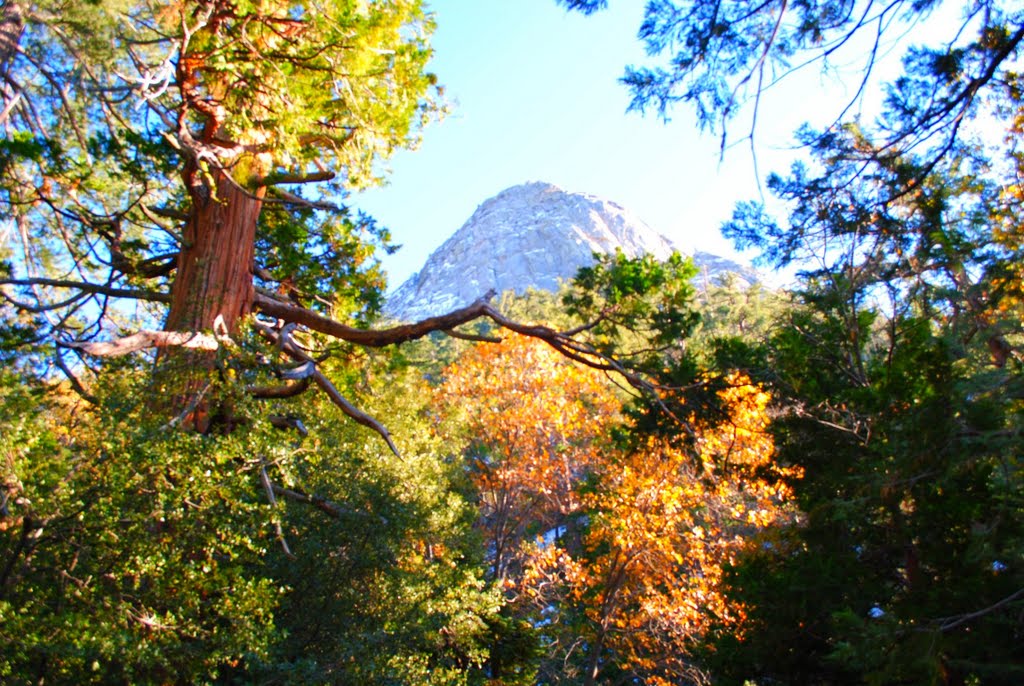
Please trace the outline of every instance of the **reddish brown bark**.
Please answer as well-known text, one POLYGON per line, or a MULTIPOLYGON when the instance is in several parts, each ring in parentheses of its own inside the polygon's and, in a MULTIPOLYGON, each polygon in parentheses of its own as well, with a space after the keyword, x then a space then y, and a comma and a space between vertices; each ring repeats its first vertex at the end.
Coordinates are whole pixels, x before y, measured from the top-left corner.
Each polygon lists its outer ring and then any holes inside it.
POLYGON ((234 333, 241 319, 252 311, 254 295, 253 268, 257 221, 262 207, 263 187, 254 193, 241 189, 223 170, 213 170, 207 176, 190 167, 185 174, 185 180, 191 192, 193 203, 191 216, 186 226, 172 291, 172 301, 164 329, 168 331, 207 331, 213 329, 216 319, 221 316, 229 334, 234 333))
MULTIPOLYGON (((189 164, 183 176, 192 198, 192 211, 185 228, 174 281, 171 290, 171 302, 164 330, 170 332, 209 332, 235 334, 243 318, 252 312, 254 299, 254 258, 257 222, 262 206, 263 188, 251 193, 237 185, 224 170, 213 170, 205 175, 189 164)), ((216 365, 216 351, 190 350, 176 347, 160 350, 157 378, 160 393, 168 402, 170 414, 180 418, 182 424, 204 433, 219 423, 229 430, 233 422, 231 408, 222 401, 205 396, 216 365)))

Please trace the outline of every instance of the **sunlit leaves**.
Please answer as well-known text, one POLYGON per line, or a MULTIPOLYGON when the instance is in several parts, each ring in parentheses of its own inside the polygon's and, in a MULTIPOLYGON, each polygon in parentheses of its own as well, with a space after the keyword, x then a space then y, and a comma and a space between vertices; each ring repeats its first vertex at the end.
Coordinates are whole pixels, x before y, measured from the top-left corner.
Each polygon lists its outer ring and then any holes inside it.
POLYGON ((332 166, 342 171, 344 185, 359 186, 374 182, 379 172, 375 165, 396 147, 409 144, 425 118, 437 105, 426 97, 432 79, 422 71, 429 54, 427 40, 432 24, 417 1, 365 4, 341 0, 312 3, 281 1, 258 6, 217 6, 211 13, 184 6, 179 17, 169 17, 169 24, 195 25, 198 30, 183 50, 183 58, 195 74, 184 94, 200 123, 211 114, 199 102, 207 100, 225 134, 235 142, 255 147, 260 165, 270 164, 259 173, 305 173, 309 164, 334 157, 332 166))
POLYGON ((480 526, 487 533, 493 573, 502 581, 516 612, 532 617, 548 654, 541 665, 541 677, 554 683, 592 683, 588 679, 630 675, 656 684, 703 677, 693 657, 694 648, 714 621, 738 625, 744 613, 718 590, 723 568, 765 528, 791 519, 791 493, 783 478, 798 478, 798 471, 775 467, 767 416, 768 394, 740 373, 724 378, 718 396, 722 414, 715 420, 695 419, 697 441, 687 450, 659 438, 638 438, 634 450, 622 451, 605 438, 618 420, 612 385, 601 376, 572 366, 535 342, 513 337, 500 345, 487 345, 467 352, 448 369, 441 396, 465 418, 470 443, 464 457, 479 494, 480 526))
POLYGON ((591 676, 631 675, 661 685, 705 678, 692 654, 711 625, 730 625, 735 632, 742 631, 743 608, 730 601, 719 589, 723 569, 767 527, 792 519, 791 493, 779 478, 798 474, 773 466, 773 442, 767 431, 767 394, 741 375, 734 375, 721 395, 728 416, 717 423, 699 426, 697 456, 654 437, 629 453, 606 453, 585 493, 583 506, 588 518, 581 546, 538 544, 522 582, 523 592, 539 610, 558 600, 562 622, 573 622, 574 629, 587 637, 589 654, 580 671, 591 676))
MULTIPOLYGON (((266 539, 260 501, 251 497, 253 466, 235 439, 208 439, 192 434, 163 432, 134 413, 101 415, 40 396, 33 405, 22 404, 19 424, 31 423, 37 434, 19 447, 4 441, 6 507, 2 517, 4 578, 0 579, 0 637, 4 658, 0 667, 7 682, 22 683, 39 678, 60 682, 105 683, 117 679, 139 683, 181 679, 204 684, 247 657, 265 654, 275 628, 272 610, 278 591, 271 581, 249 572, 265 551, 266 539)), ((20 433, 5 416, 2 434, 14 440, 20 433)), ((18 397, 4 397, 7 407, 18 397)))
POLYGON ((620 251, 612 255, 599 255, 595 265, 582 268, 563 297, 567 312, 590 324, 587 329, 596 348, 603 352, 614 352, 626 359, 636 354, 638 364, 653 363, 659 352, 680 344, 696 324, 697 316, 691 306, 696 291, 692 282, 697 270, 691 260, 676 253, 662 263, 649 254, 631 259, 620 251))
POLYGON ((499 345, 485 344, 468 351, 447 370, 438 397, 450 417, 463 416, 469 444, 467 454, 471 477, 478 491, 481 520, 494 551, 495 577, 502 579, 519 565, 519 546, 533 534, 560 526, 564 518, 581 508, 575 485, 590 472, 608 438, 607 429, 616 420, 620 403, 613 388, 601 373, 573 364, 539 341, 512 335, 499 345))

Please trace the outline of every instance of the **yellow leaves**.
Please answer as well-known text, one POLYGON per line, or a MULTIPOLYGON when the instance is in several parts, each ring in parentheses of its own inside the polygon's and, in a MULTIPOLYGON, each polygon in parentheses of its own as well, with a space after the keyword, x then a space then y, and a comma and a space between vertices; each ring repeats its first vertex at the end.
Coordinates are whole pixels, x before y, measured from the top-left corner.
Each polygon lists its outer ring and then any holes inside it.
POLYGON ((464 414, 472 444, 484 452, 473 462, 471 475, 480 494, 480 523, 495 550, 495 574, 507 594, 542 617, 565 610, 587 619, 578 629, 592 645, 601 644, 624 670, 645 675, 646 683, 676 683, 670 677, 688 672, 687 651, 713 621, 737 625, 745 614, 720 591, 723 570, 756 534, 789 516, 790 493, 783 480, 800 474, 774 464, 774 445, 769 430, 769 394, 743 374, 729 374, 719 392, 721 414, 702 423, 691 417, 697 438, 685 449, 656 436, 646 436, 637 448, 622 453, 604 439, 619 418, 619 402, 604 376, 571 364, 538 342, 512 335, 505 343, 475 347, 449 368, 438 394, 439 405, 464 414), (525 531, 546 533, 536 539, 525 531))
MULTIPOLYGON (((595 465, 600 483, 582 497, 590 518, 582 548, 571 556, 550 550, 538 551, 527 568, 544 567, 548 584, 557 577, 567 597, 578 601, 594 627, 614 628, 603 640, 624 667, 644 672, 648 665, 678 662, 678 670, 684 670, 688 648, 715 621, 737 625, 744 617, 743 608, 731 603, 719 590, 724 568, 744 548, 752 535, 788 516, 789 490, 777 479, 797 475, 773 464, 774 445, 768 430, 770 395, 743 375, 733 374, 719 393, 725 413, 715 424, 697 425, 696 456, 656 437, 648 437, 641 448, 625 455, 608 453, 595 465), (565 572, 558 576, 550 571, 554 565, 565 572)), ((525 578, 527 584, 537 577, 533 572, 525 578)), ((648 673, 648 683, 659 682, 648 673)))
POLYGON ((608 428, 618 417, 620 404, 612 387, 599 372, 576 365, 538 341, 512 334, 502 344, 483 344, 472 349, 446 370, 445 380, 438 392, 438 404, 451 412, 469 404, 468 427, 473 440, 488 448, 495 463, 480 471, 477 486, 495 487, 495 470, 503 470, 503 481, 516 480, 529 492, 542 494, 552 505, 564 500, 580 476, 595 459, 597 445, 603 442, 608 428))
POLYGON ((712 426, 702 426, 698 423, 698 450, 707 470, 724 467, 740 467, 751 471, 771 463, 774 451, 774 445, 768 430, 769 421, 767 411, 771 396, 760 387, 752 383, 746 375, 732 372, 725 380, 726 386, 717 393, 728 414, 722 421, 712 426))

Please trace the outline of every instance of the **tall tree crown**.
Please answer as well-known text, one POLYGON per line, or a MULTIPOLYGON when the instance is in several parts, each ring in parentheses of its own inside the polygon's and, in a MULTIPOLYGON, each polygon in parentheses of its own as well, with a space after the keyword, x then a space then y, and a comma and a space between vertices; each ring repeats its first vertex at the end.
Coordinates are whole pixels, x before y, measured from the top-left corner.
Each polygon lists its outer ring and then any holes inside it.
MULTIPOLYGON (((242 282, 257 274, 276 284, 289 279, 278 267, 287 260, 291 276, 300 278, 326 256, 340 272, 367 259, 360 244, 387 239, 368 219, 351 215, 331 202, 287 190, 285 185, 317 182, 335 196, 379 180, 382 163, 396 148, 415 145, 422 125, 440 109, 433 77, 425 72, 432 22, 419 2, 158 2, 29 3, 12 1, 3 5, 3 128, 0 201, 10 221, 6 231, 4 282, 19 289, 18 298, 5 288, 6 298, 25 305, 72 338, 96 334, 110 297, 169 303, 168 284, 189 265, 182 253, 208 234, 202 207, 239 208, 255 200, 248 222, 256 222, 262 207, 275 207, 270 220, 261 223, 258 242, 251 228, 244 233, 253 264, 240 252, 242 282)), ((322 275, 300 284, 314 296, 329 297, 322 275)))

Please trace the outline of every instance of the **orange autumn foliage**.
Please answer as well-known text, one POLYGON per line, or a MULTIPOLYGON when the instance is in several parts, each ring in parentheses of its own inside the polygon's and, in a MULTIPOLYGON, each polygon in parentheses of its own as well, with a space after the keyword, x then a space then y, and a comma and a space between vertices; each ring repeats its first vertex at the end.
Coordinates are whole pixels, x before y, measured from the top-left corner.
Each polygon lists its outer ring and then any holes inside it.
POLYGON ((745 613, 719 591, 724 568, 760 532, 789 516, 790 492, 781 479, 798 475, 773 465, 774 446, 768 430, 768 394, 742 374, 728 376, 719 395, 723 412, 713 423, 689 418, 697 438, 685 449, 660 438, 649 438, 628 453, 614 448, 605 437, 621 419, 614 386, 601 374, 574 365, 536 342, 514 336, 503 344, 476 347, 450 367, 439 393, 450 414, 461 408, 473 442, 467 453, 481 508, 480 525, 488 537, 495 578, 502 584, 515 608, 543 632, 549 667, 540 677, 547 682, 594 683, 609 674, 630 675, 650 684, 697 683, 703 676, 690 658, 695 644, 714 622, 740 628, 745 613))
POLYGON ((734 374, 720 395, 728 414, 714 425, 696 426, 696 456, 658 439, 650 439, 638 450, 606 460, 599 485, 583 499, 591 520, 581 550, 576 553, 551 546, 537 545, 523 579, 523 590, 537 608, 549 606, 555 597, 583 608, 590 656, 580 675, 586 683, 593 683, 612 663, 616 672, 632 674, 650 684, 699 683, 704 677, 690 659, 693 647, 713 622, 740 628, 744 609, 728 602, 719 589, 724 569, 758 532, 790 516, 787 505, 792 493, 778 478, 797 474, 771 465, 774 447, 767 430, 769 395, 742 375, 734 374))
POLYGON ((613 388, 600 372, 575 364, 537 340, 512 334, 499 344, 482 344, 471 349, 450 366, 438 391, 438 403, 449 415, 463 413, 463 423, 471 439, 467 453, 472 479, 479 495, 480 521, 495 555, 494 565, 497 578, 503 579, 520 558, 519 545, 530 537, 526 531, 554 527, 559 520, 581 507, 575 485, 599 459, 609 426, 618 421, 621 404, 613 388))

